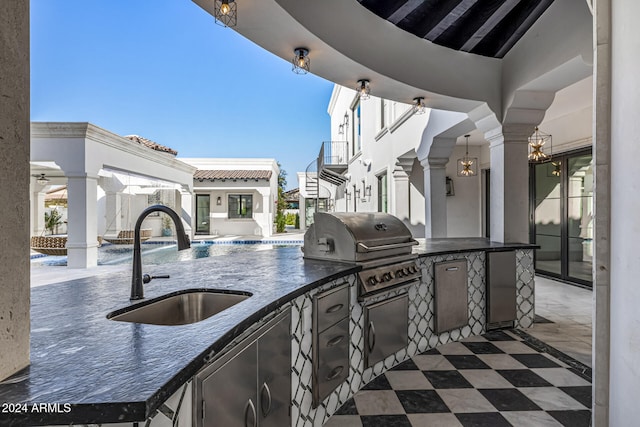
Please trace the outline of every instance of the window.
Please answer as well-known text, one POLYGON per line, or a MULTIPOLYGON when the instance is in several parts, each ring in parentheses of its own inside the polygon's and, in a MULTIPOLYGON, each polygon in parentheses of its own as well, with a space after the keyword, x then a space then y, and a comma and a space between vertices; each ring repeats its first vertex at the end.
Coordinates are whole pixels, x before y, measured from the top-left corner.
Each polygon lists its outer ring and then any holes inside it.
POLYGON ((380 130, 384 129, 386 126, 386 108, 387 102, 385 99, 381 99, 380 108, 380 130))
POLYGON ((378 202, 378 212, 388 212, 388 199, 387 180, 387 176, 386 172, 377 177, 378 202))
POLYGON ((252 195, 228 195, 228 218, 252 218, 252 195))
POLYGON ((352 109, 353 125, 353 148, 352 155, 358 154, 361 150, 361 113, 360 102, 358 99, 352 109))

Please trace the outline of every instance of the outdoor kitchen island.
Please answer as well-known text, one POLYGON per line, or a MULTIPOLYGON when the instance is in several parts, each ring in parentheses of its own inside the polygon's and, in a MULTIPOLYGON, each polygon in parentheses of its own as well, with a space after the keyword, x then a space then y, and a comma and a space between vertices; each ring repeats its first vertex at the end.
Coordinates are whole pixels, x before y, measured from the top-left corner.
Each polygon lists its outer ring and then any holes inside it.
MULTIPOLYGON (((284 316, 289 317, 290 377, 291 426, 321 426, 342 404, 374 377, 413 355, 442 344, 484 332, 486 325, 487 293, 486 262, 488 254, 511 251, 515 255, 516 327, 528 328, 533 322, 533 245, 501 244, 481 239, 436 239, 414 246, 421 280, 384 292, 393 296, 407 297, 407 346, 369 367, 365 366, 365 342, 371 347, 371 337, 364 337, 366 308, 389 296, 372 295, 367 301, 358 301, 358 265, 325 261, 303 260, 300 248, 285 248, 236 254, 232 257, 214 257, 144 268, 155 274, 171 274, 171 279, 155 280, 145 286, 145 301, 187 289, 216 289, 223 292, 240 291, 251 296, 211 317, 195 323, 175 326, 122 322, 107 319, 107 313, 132 305, 129 300, 130 274, 123 272, 32 288, 31 301, 31 366, 0 385, 0 426, 61 425, 95 423, 129 426, 200 425, 203 408, 195 399, 199 373, 245 346, 267 325, 284 316), (318 296, 339 294, 349 298, 328 308, 347 304, 349 365, 346 369, 346 380, 337 385, 318 405, 314 406, 313 317, 318 296), (468 322, 463 326, 439 333, 434 332, 434 264, 458 260, 467 265, 468 322)), ((253 401, 254 409, 237 415, 241 421, 256 421, 255 425, 270 425, 263 413, 271 409, 270 393, 268 401, 261 397, 253 401)), ((208 417, 204 425, 215 425, 215 417, 208 417)), ((256 366, 246 368, 247 376, 256 366)))

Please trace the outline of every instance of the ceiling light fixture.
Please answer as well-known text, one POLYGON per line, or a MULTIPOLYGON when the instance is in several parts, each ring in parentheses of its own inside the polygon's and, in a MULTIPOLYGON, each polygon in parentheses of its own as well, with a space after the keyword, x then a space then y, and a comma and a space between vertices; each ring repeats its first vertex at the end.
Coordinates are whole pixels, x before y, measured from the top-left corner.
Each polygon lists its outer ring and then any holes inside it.
POLYGON ((51 181, 45 176, 44 172, 37 177, 36 182, 41 185, 46 185, 51 181))
POLYGON ((552 139, 551 135, 544 133, 539 131, 538 127, 535 127, 534 133, 528 138, 529 149, 529 153, 528 158, 531 162, 542 162, 550 159, 552 154, 552 139), (549 154, 543 152, 544 146, 548 141, 549 154))
POLYGON ((426 111, 426 106, 424 102, 424 98, 422 97, 417 97, 413 99, 413 101, 412 108, 415 115, 420 115, 425 113, 426 111))
POLYGON ((466 140, 466 147, 465 156, 457 161, 458 166, 457 171, 457 175, 461 177, 471 177, 477 175, 477 158, 473 158, 469 157, 468 147, 469 143, 469 139, 470 135, 468 134, 464 136, 466 140))
POLYGON ((214 0, 214 14, 215 22, 220 25, 226 27, 232 27, 236 26, 237 22, 237 3, 233 0, 214 0))
POLYGON ((292 60, 293 67, 292 71, 297 74, 307 74, 310 69, 310 64, 309 51, 307 48, 299 47, 294 49, 294 56, 292 60))
POLYGON ((366 100, 370 98, 370 83, 368 79, 362 79, 358 80, 358 85, 355 90, 359 93, 360 100, 366 100))

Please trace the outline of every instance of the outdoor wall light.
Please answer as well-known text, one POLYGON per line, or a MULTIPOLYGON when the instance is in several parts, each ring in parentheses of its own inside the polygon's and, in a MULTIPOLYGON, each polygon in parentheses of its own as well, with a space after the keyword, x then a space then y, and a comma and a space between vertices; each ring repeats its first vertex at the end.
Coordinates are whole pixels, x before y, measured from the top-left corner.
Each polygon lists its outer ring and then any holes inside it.
POLYGON ((364 195, 365 193, 365 197, 371 197, 371 192, 372 188, 371 185, 367 185, 365 188, 364 195))
POLYGON ((292 60, 293 68, 292 66, 292 71, 297 74, 307 74, 310 69, 310 64, 309 51, 307 48, 299 47, 294 49, 295 54, 292 60))
POLYGON ((222 204, 222 200, 220 196, 218 196, 216 200, 216 205, 218 205, 218 206, 222 204))
POLYGON ((544 133, 539 131, 538 127, 535 127, 534 133, 528 138, 529 152, 528 159, 533 162, 542 162, 546 160, 551 158, 552 152, 552 139, 551 135, 544 133), (543 147, 548 141, 549 154, 544 153, 543 147))
POLYGON ((420 115, 425 113, 426 111, 426 106, 424 102, 424 98, 422 97, 417 97, 413 99, 413 102, 412 107, 414 115, 420 115))
POLYGON ((360 100, 366 100, 370 98, 370 84, 369 80, 365 79, 360 79, 362 80, 358 80, 358 85, 355 90, 359 93, 360 100))
POLYGON ((340 124, 338 130, 338 134, 343 135, 344 133, 344 124, 340 124))
POLYGON ((236 26, 237 22, 237 3, 233 0, 214 0, 214 16, 216 24, 226 27, 232 27, 236 26))
POLYGON ((344 124, 347 128, 349 125, 349 117, 348 113, 345 113, 343 121, 344 124))
POLYGON ((465 156, 457 161, 458 166, 457 171, 457 175, 463 177, 471 177, 477 175, 477 158, 473 158, 469 157, 468 149, 469 137, 471 135, 465 135, 466 141, 466 149, 465 156))

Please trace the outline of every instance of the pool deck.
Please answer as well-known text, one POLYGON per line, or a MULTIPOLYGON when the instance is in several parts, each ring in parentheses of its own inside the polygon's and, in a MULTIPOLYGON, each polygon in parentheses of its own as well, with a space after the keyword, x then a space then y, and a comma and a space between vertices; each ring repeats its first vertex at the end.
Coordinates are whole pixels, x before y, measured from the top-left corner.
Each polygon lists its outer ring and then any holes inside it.
MULTIPOLYGON (((31 288, 81 278, 98 276, 131 269, 130 265, 124 265, 103 265, 85 269, 72 269, 62 266, 41 266, 31 268, 31 288)), ((284 244, 289 243, 289 241, 302 241, 304 238, 304 232, 296 230, 289 232, 277 234, 267 238, 263 238, 256 236, 229 235, 223 236, 215 236, 199 235, 194 238, 193 242, 237 243, 248 242, 254 243, 259 242, 272 244, 280 242, 284 244)), ((173 237, 157 237, 150 240, 154 242, 173 241, 173 237)))

